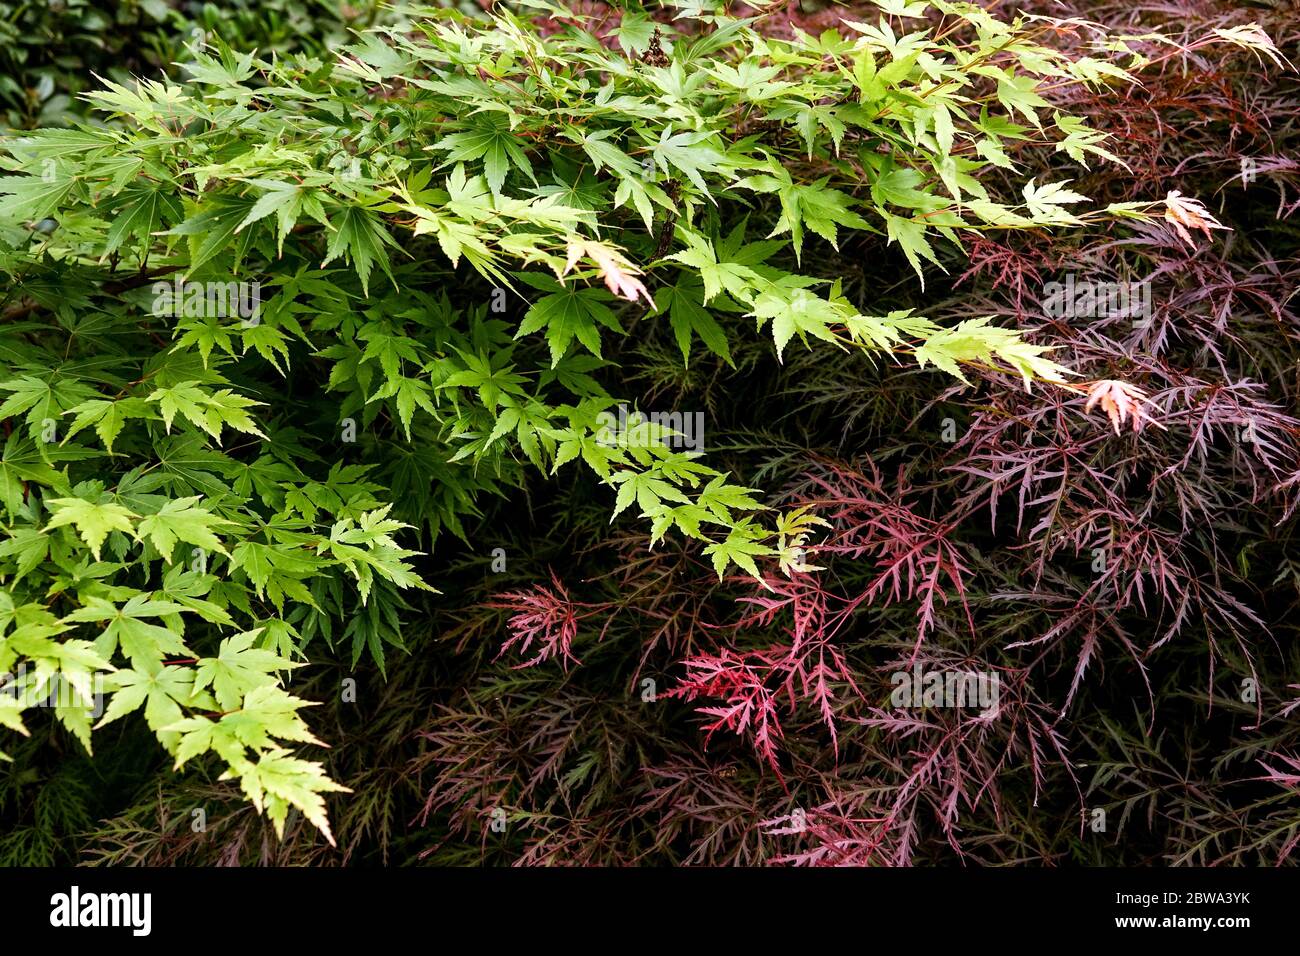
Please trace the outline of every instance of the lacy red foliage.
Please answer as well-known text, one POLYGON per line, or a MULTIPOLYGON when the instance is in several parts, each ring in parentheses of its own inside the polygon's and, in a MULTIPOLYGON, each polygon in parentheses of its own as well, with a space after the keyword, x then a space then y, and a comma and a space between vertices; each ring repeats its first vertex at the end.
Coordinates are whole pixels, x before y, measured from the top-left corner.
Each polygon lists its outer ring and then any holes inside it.
POLYGON ((551 572, 552 588, 540 584, 525 590, 501 593, 484 607, 509 612, 507 627, 509 635, 498 652, 498 658, 513 650, 525 655, 536 641, 537 647, 534 657, 514 666, 527 667, 558 657, 566 668, 572 663, 580 663, 571 651, 582 618, 596 612, 573 602, 557 576, 551 572))

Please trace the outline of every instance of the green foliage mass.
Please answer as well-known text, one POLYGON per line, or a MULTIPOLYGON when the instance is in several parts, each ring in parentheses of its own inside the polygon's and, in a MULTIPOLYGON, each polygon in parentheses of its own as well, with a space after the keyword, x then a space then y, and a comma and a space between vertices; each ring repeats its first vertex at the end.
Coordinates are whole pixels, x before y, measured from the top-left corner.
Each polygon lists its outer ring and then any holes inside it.
POLYGON ((189 59, 216 33, 236 48, 260 50, 263 54, 294 52, 321 53, 349 40, 349 29, 403 21, 399 4, 381 5, 374 0, 345 3, 332 0, 224 0, 219 4, 197 0, 50 0, 40 3, 0 1, 0 123, 15 128, 68 125, 86 114, 76 95, 96 86, 96 75, 127 83, 134 76, 177 72, 176 65, 189 59))

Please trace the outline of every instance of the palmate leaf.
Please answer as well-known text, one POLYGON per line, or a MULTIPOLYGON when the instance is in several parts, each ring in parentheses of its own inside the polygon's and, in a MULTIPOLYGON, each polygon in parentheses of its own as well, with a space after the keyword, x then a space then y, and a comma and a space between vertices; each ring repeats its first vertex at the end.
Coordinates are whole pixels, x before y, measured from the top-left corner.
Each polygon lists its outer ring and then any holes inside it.
POLYGON ((120 505, 110 502, 93 502, 80 498, 58 498, 47 501, 52 513, 50 521, 46 526, 45 531, 69 525, 74 526, 81 538, 98 560, 104 540, 111 532, 118 531, 134 535, 133 513, 120 505))
POLYGON ((407 563, 406 559, 418 553, 399 546, 393 538, 393 534, 410 526, 386 517, 392 506, 363 514, 356 520, 346 518, 333 524, 328 541, 321 541, 317 552, 327 552, 341 563, 356 578, 363 605, 367 601, 376 575, 395 584, 399 587, 433 591, 407 563))
POLYGON ((656 311, 667 315, 685 364, 689 365, 693 337, 699 338, 709 350, 734 366, 726 333, 704 304, 704 286, 685 273, 675 285, 661 285, 655 292, 656 311))
POLYGON ((265 190, 257 199, 236 228, 237 233, 268 216, 275 215, 277 223, 277 236, 278 248, 282 250, 284 240, 302 213, 306 212, 319 222, 327 223, 323 208, 318 198, 298 184, 269 179, 257 178, 249 181, 253 185, 265 190))
POLYGON ((648 472, 618 471, 611 474, 610 481, 618 486, 618 493, 611 521, 634 503, 638 505, 643 515, 653 516, 664 507, 664 502, 690 503, 690 499, 673 483, 653 473, 648 472))
POLYGON ((615 295, 604 289, 577 286, 576 282, 565 285, 545 275, 528 273, 519 277, 535 288, 546 293, 534 303, 525 315, 516 335, 517 339, 544 329, 554 368, 564 356, 574 338, 596 357, 601 357, 600 326, 624 335, 622 324, 606 304, 615 300, 615 295))
POLYGON ((264 595, 279 609, 284 608, 285 597, 311 605, 314 601, 305 581, 324 567, 324 563, 309 553, 297 549, 281 548, 245 539, 234 547, 231 554, 231 567, 244 572, 253 585, 258 596, 264 595))
MULTIPOLYGON (((112 693, 102 717, 95 726, 96 730, 136 711, 143 705, 146 724, 155 732, 162 732, 183 718, 182 707, 193 704, 194 672, 188 668, 154 665, 146 669, 121 669, 111 676, 112 693)), ((164 745, 170 746, 180 738, 175 732, 167 732, 167 736, 162 738, 164 745)))
MULTIPOLYGON (((76 737, 88 753, 92 753, 90 714, 94 704, 96 674, 111 666, 90 642, 83 640, 55 640, 70 626, 63 623, 28 623, 17 626, 0 645, 9 654, 20 654, 34 665, 33 672, 15 680, 13 686, 5 688, 5 694, 16 695, 20 704, 31 705, 53 696, 55 716, 64 727, 76 737)), ((11 724, 17 717, 17 709, 10 709, 7 719, 11 724)))
POLYGON ((229 763, 236 766, 244 762, 246 749, 260 750, 278 748, 277 740, 325 746, 311 732, 297 712, 311 703, 287 693, 277 686, 268 683, 256 686, 246 693, 239 708, 223 714, 215 721, 205 716, 190 717, 162 729, 182 734, 175 756, 178 767, 194 757, 209 750, 215 750, 229 763))
POLYGON ((736 564, 757 579, 763 580, 754 558, 776 554, 775 548, 762 544, 751 525, 741 524, 732 529, 725 540, 712 544, 705 549, 704 553, 710 557, 713 566, 720 579, 730 564, 736 564))
POLYGON ((891 242, 897 242, 914 270, 924 286, 923 259, 940 266, 939 260, 927 237, 927 226, 922 222, 891 214, 886 214, 887 235, 891 242))
POLYGON ((119 198, 107 234, 101 257, 101 262, 130 239, 141 240, 147 252, 153 234, 166 223, 178 221, 182 215, 181 204, 168 184, 156 183, 151 185, 128 188, 119 198))
POLYGON ((102 598, 88 596, 82 606, 66 616, 67 621, 104 623, 104 629, 94 642, 95 651, 105 659, 111 659, 118 649, 131 661, 133 667, 148 673, 168 656, 182 657, 190 654, 182 635, 167 624, 148 623, 150 618, 178 619, 178 615, 186 609, 183 605, 168 601, 155 599, 149 594, 139 593, 120 607, 102 598))
POLYGON ((247 232, 237 239, 236 233, 240 225, 247 217, 254 205, 254 200, 231 193, 220 193, 207 198, 201 205, 191 206, 186 218, 167 232, 167 234, 187 237, 189 249, 189 268, 191 273, 220 255, 233 252, 232 259, 238 264, 247 248, 249 237, 247 232))
POLYGON ((703 304, 707 304, 713 299, 724 292, 740 300, 747 300, 751 289, 758 277, 757 273, 746 264, 726 260, 720 261, 712 244, 702 236, 687 232, 688 248, 665 258, 679 262, 696 270, 703 284, 704 291, 703 304))
POLYGON ((232 357, 236 355, 235 339, 236 330, 223 322, 220 316, 202 316, 182 319, 177 322, 176 331, 180 333, 175 346, 177 352, 193 346, 198 348, 205 369, 208 368, 212 353, 215 349, 219 349, 227 355, 232 357))
MULTIPOLYGON (((30 736, 30 732, 25 725, 22 718, 23 704, 15 694, 6 693, 0 695, 0 725, 24 736, 30 736)), ((0 751, 0 760, 8 761, 12 759, 0 751)))
POLYGON ((79 405, 82 401, 96 397, 97 393, 85 383, 53 372, 48 378, 26 375, 0 383, 0 388, 10 393, 0 407, 0 419, 9 418, 25 412, 31 435, 47 442, 50 436, 43 433, 50 423, 56 423, 64 413, 79 405))
POLYGON ((1038 186, 1032 178, 1024 187, 1023 192, 1026 208, 1035 222, 1047 225, 1070 225, 1080 223, 1079 219, 1065 209, 1064 205, 1088 201, 1086 197, 1067 189, 1068 182, 1048 183, 1038 186))
POLYGON ((780 200, 781 214, 768 237, 790 234, 797 261, 802 261, 805 227, 837 247, 839 227, 873 231, 871 224, 852 208, 854 201, 848 194, 827 185, 828 178, 806 184, 794 181, 788 171, 774 164, 770 173, 750 177, 736 183, 736 188, 745 188, 761 193, 775 193, 780 200))
POLYGON ((289 807, 295 807, 334 844, 321 793, 351 791, 329 779, 319 763, 293 758, 288 750, 273 741, 280 740, 321 744, 308 730, 296 712, 308 703, 293 697, 271 684, 259 684, 245 695, 240 709, 226 714, 216 721, 201 716, 183 719, 163 728, 163 733, 179 735, 174 754, 178 768, 197 755, 214 750, 231 765, 222 778, 238 778, 242 789, 260 812, 264 810, 281 836, 289 807))
POLYGON ((359 206, 347 206, 329 218, 332 231, 326 256, 321 263, 322 267, 339 258, 345 258, 352 263, 362 284, 363 292, 369 294, 368 282, 373 268, 376 264, 392 279, 392 274, 387 248, 398 246, 396 241, 384 226, 382 220, 369 209, 359 206))
POLYGON ((25 168, 34 171, 42 169, 45 161, 99 154, 119 140, 108 130, 47 128, 25 132, 21 137, 11 140, 7 147, 14 156, 22 161, 25 168))
POLYGON ((610 33, 617 38, 621 49, 626 53, 639 57, 648 48, 656 26, 655 22, 645 14, 629 10, 623 16, 618 27, 610 33))
POLYGON ((260 812, 264 808, 278 835, 282 836, 289 807, 297 808, 309 822, 318 828, 332 846, 336 845, 330 826, 322 793, 336 792, 351 793, 350 789, 330 780, 319 763, 296 758, 283 748, 265 750, 255 763, 245 763, 232 770, 231 776, 238 776, 241 788, 260 812))
POLYGON ((845 323, 847 315, 842 308, 804 288, 789 289, 772 286, 770 291, 762 293, 755 299, 752 314, 761 324, 771 321, 773 338, 776 346, 778 358, 782 357, 785 346, 796 333, 807 343, 808 336, 835 343, 836 337, 830 326, 845 323))
POLYGON ((15 516, 22 510, 29 483, 57 488, 64 492, 68 491, 66 478, 50 465, 48 452, 43 453, 34 442, 16 430, 9 436, 0 455, 0 499, 10 516, 15 516))
POLYGON ((719 521, 729 526, 733 523, 733 511, 743 511, 760 510, 765 507, 753 495, 759 493, 759 489, 727 484, 725 476, 716 476, 698 494, 697 502, 700 506, 709 510, 719 521))
POLYGON ((232 489, 223 479, 231 479, 240 473, 239 465, 226 455, 206 447, 202 433, 191 432, 186 434, 173 435, 155 443, 154 452, 158 466, 158 473, 172 493, 186 495, 195 493, 217 498, 231 493, 232 489))
POLYGON ((75 179, 66 168, 55 166, 49 176, 18 176, 0 177, 0 222, 15 223, 46 218, 56 213, 75 185, 75 179))
POLYGON ((726 173, 724 165, 725 156, 717 147, 717 135, 711 131, 695 131, 685 130, 675 133, 671 123, 664 127, 658 141, 653 145, 651 154, 656 164, 666 172, 676 171, 682 173, 706 196, 710 193, 703 177, 704 173, 723 173, 726 178, 732 178, 731 174, 726 173))
POLYGON ((223 639, 217 657, 200 659, 193 677, 193 686, 196 691, 211 686, 217 702, 222 709, 231 710, 237 708, 248 693, 256 688, 276 685, 276 672, 303 666, 289 661, 272 652, 253 646, 262 632, 260 628, 223 639))
POLYGON ((1000 358, 1022 376, 1026 389, 1036 380, 1065 382, 1068 371, 1043 356, 1051 348, 1025 343, 1016 331, 989 325, 990 316, 964 321, 950 329, 942 329, 929 333, 913 353, 921 368, 930 363, 966 382, 960 364, 974 361, 993 365, 1000 358))
POLYGON ((1012 67, 1007 67, 997 78, 997 98, 1007 110, 1018 112, 1036 127, 1042 126, 1037 110, 1041 108, 1050 108, 1050 104, 1037 93, 1038 82, 1036 78, 1030 75, 1016 73, 1012 67))
POLYGON ((228 553, 212 529, 234 524, 194 504, 202 499, 198 496, 169 500, 158 512, 144 517, 139 522, 138 533, 141 538, 148 538, 167 563, 171 564, 171 554, 175 545, 179 541, 222 554, 228 553))
POLYGON ((93 425, 95 432, 107 451, 112 452, 114 442, 129 420, 157 418, 157 412, 143 399, 131 396, 118 399, 92 399, 78 404, 68 409, 64 414, 75 416, 63 439, 64 444, 86 427, 93 425))
POLYGON ((50 536, 39 529, 27 527, 15 530, 6 540, 0 541, 0 557, 11 557, 15 559, 15 566, 11 582, 16 585, 25 576, 39 566, 49 555, 50 536))
POLYGON ((444 136, 429 149, 448 151, 445 166, 472 161, 482 160, 485 177, 493 194, 501 194, 508 172, 513 165, 536 183, 532 166, 521 146, 520 140, 512 133, 505 119, 495 114, 480 114, 473 119, 470 129, 444 136))
POLYGON ((197 381, 185 381, 176 385, 157 389, 148 396, 147 400, 158 404, 166 428, 169 432, 177 414, 202 429, 219 442, 224 426, 244 433, 265 437, 255 424, 247 409, 262 404, 239 395, 227 388, 210 394, 197 381))

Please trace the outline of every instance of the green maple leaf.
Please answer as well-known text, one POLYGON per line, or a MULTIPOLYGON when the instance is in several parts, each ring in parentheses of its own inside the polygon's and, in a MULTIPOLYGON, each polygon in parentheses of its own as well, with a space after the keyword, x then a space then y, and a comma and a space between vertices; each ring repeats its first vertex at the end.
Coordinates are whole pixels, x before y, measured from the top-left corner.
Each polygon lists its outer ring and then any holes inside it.
POLYGON ((50 176, 0 177, 0 214, 0 218, 13 222, 42 219, 56 212, 72 190, 76 180, 66 169, 56 165, 50 176))
POLYGON ((232 338, 233 328, 222 324, 220 317, 214 316, 180 320, 177 325, 178 330, 184 330, 178 339, 174 351, 180 351, 191 346, 197 346, 205 368, 207 368, 213 350, 219 348, 228 355, 234 357, 236 353, 232 338))
POLYGON ((652 515, 662 510, 664 501, 672 501, 684 504, 690 504, 690 499, 671 483, 652 473, 641 473, 630 471, 620 471, 613 474, 610 480, 619 486, 614 511, 611 517, 611 522, 635 501, 644 515, 652 515))
POLYGON ((322 792, 352 792, 347 788, 327 778, 320 764, 291 757, 288 750, 277 748, 263 753, 257 763, 245 763, 238 775, 242 789, 260 812, 263 808, 274 825, 277 835, 282 837, 288 809, 294 807, 301 811, 306 819, 318 828, 333 847, 335 840, 330 828, 322 792))
POLYGON ((368 295, 368 281, 374 265, 378 264, 391 280, 392 274, 386 247, 396 247, 397 243, 377 215, 370 210, 360 206, 347 206, 342 208, 330 222, 333 229, 323 266, 334 260, 345 256, 353 265, 362 284, 363 292, 368 295))
POLYGON ((252 646, 263 630, 259 628, 224 639, 221 643, 217 657, 200 659, 194 678, 195 691, 211 686, 217 702, 223 709, 230 710, 238 707, 248 692, 258 687, 275 684, 274 674, 278 671, 295 668, 303 665, 286 660, 274 652, 252 646))
POLYGON ((699 493, 697 503, 711 512, 718 520, 727 525, 732 523, 731 510, 760 510, 766 507, 752 497, 759 489, 727 484, 725 476, 719 476, 712 479, 699 493))
POLYGON ((1025 186, 1023 191, 1026 207, 1035 223, 1051 225, 1066 225, 1077 224, 1081 221, 1065 209, 1064 205, 1087 201, 1087 197, 1067 189, 1068 182, 1046 183, 1039 187, 1032 178, 1025 186))
POLYGON ((688 248, 666 257, 696 269, 703 283, 705 305, 724 291, 737 299, 747 300, 757 273, 746 265, 736 262, 720 261, 711 243, 703 237, 693 233, 687 233, 688 248))
POLYGON ((674 286, 660 286, 655 293, 656 310, 667 315, 685 364, 689 365, 692 336, 698 337, 710 351, 720 356, 730 365, 734 365, 725 331, 704 305, 704 289, 699 281, 688 274, 682 276, 674 286))
POLYGON ((327 746, 312 734, 298 713, 301 708, 313 705, 309 702, 292 696, 273 683, 267 683, 252 688, 244 694, 240 708, 221 717, 219 725, 247 748, 260 749, 276 746, 274 738, 291 741, 327 746))
POLYGON ((137 710, 143 705, 146 724, 170 749, 180 737, 176 732, 163 730, 184 718, 181 706, 193 704, 194 672, 191 668, 154 665, 147 670, 119 670, 110 677, 115 688, 103 716, 94 728, 98 729, 137 710))
POLYGON ((153 599, 150 594, 137 594, 120 607, 102 598, 87 597, 83 606, 70 613, 64 620, 79 622, 108 622, 94 644, 94 650, 107 661, 119 646, 135 668, 149 674, 167 656, 189 656, 190 652, 179 633, 166 626, 149 623, 146 619, 171 616, 185 610, 184 606, 173 602, 153 599))
POLYGON ((193 272, 215 257, 233 248, 237 260, 248 243, 248 234, 236 240, 236 231, 255 203, 252 199, 226 194, 213 195, 197 208, 182 222, 167 231, 166 235, 179 235, 188 237, 190 257, 188 271, 193 272))
POLYGON ((179 770, 184 764, 198 755, 212 751, 231 764, 237 764, 245 760, 246 747, 233 734, 230 729, 204 716, 196 716, 179 720, 160 729, 161 733, 180 736, 172 752, 175 760, 174 767, 179 770))
POLYGON ((889 242, 898 242, 909 262, 921 280, 924 289, 924 277, 920 259, 925 259, 937 265, 940 263, 926 236, 927 228, 923 223, 907 218, 885 213, 889 242))
POLYGON ((803 288, 785 289, 775 287, 773 291, 764 293, 755 300, 752 314, 760 323, 772 320, 772 332, 779 359, 783 356, 784 347, 797 332, 805 343, 808 335, 833 343, 837 341, 830 325, 845 323, 845 316, 841 309, 833 303, 803 288))
POLYGON ((185 381, 173 386, 156 389, 146 400, 158 403, 168 433, 177 413, 209 434, 219 443, 224 425, 245 433, 266 437, 257 427, 247 409, 262 403, 242 397, 228 388, 209 394, 194 381, 185 381))
POLYGON ((0 388, 12 393, 0 406, 0 419, 8 418, 27 411, 26 420, 34 437, 40 435, 47 422, 56 420, 66 411, 86 399, 98 397, 97 393, 82 382, 53 375, 49 380, 26 376, 0 383, 0 388))
POLYGON ((750 189, 762 193, 776 193, 780 201, 782 213, 768 237, 790 233, 797 260, 801 261, 805 226, 832 244, 837 245, 839 226, 861 230, 874 231, 869 223, 851 208, 854 201, 852 197, 827 185, 828 179, 824 178, 810 184, 795 183, 788 170, 774 164, 770 174, 750 177, 737 183, 737 187, 750 189))
POLYGON ((1067 370, 1042 356, 1050 347, 1032 345, 1023 341, 1016 330, 989 325, 990 316, 963 321, 951 329, 938 329, 928 334, 923 343, 916 348, 914 355, 921 368, 930 363, 966 382, 958 363, 976 361, 990 364, 997 358, 1003 359, 1022 375, 1027 391, 1034 377, 1058 382, 1066 380, 1067 370))
POLYGON ((224 526, 233 527, 233 523, 194 505, 200 500, 199 496, 169 500, 157 513, 142 518, 138 527, 138 536, 148 538, 165 561, 170 564, 172 550, 178 540, 206 550, 215 551, 224 555, 229 554, 211 529, 224 526))
POLYGON ((63 491, 67 491, 67 483, 63 476, 52 468, 36 445, 16 430, 6 442, 0 458, 0 498, 10 515, 16 515, 23 509, 27 482, 56 487, 63 491))
POLYGON ((997 98, 1008 111, 1014 110, 1018 112, 1037 127, 1041 126, 1041 121, 1037 113, 1038 108, 1050 108, 1051 104, 1038 95, 1039 79, 1030 75, 1016 75, 1012 67, 1003 70, 997 81, 997 98))
POLYGON ((547 276, 527 274, 529 283, 549 293, 537 301, 527 312, 515 337, 517 339, 544 329, 551 354, 553 369, 565 354, 574 337, 595 356, 601 357, 599 325, 624 335, 624 331, 615 314, 603 303, 614 300, 614 295, 602 288, 585 288, 572 284, 565 286, 547 276))
POLYGON ((126 508, 114 503, 93 503, 80 498, 58 498, 47 501, 47 506, 51 509, 52 517, 44 531, 72 524, 98 561, 103 542, 110 532, 118 531, 133 535, 132 518, 138 517, 126 508))
POLYGON ((253 541, 242 541, 231 551, 231 567, 244 570, 259 596, 265 595, 279 608, 283 608, 284 596, 314 606, 315 602, 304 582, 305 578, 319 571, 323 565, 321 561, 302 551, 292 551, 253 541))
POLYGON ((725 156, 712 144, 717 135, 710 130, 673 132, 671 123, 662 130, 659 141, 653 145, 652 153, 655 163, 666 172, 674 168, 685 174, 690 181, 702 192, 708 196, 709 192, 701 173, 722 172, 725 156))
POLYGON ((761 544, 752 536, 754 532, 748 525, 742 524, 733 528, 725 541, 715 543, 705 548, 704 553, 709 556, 716 572, 721 579, 730 563, 734 563, 745 570, 756 579, 762 579, 754 559, 760 556, 774 555, 776 551, 772 548, 761 544))
POLYGON ((430 148, 449 151, 444 166, 482 159, 486 179, 493 194, 500 195, 506 177, 512 165, 522 171, 536 182, 532 167, 517 138, 511 132, 505 119, 490 115, 478 116, 475 128, 446 136, 430 148))
MULTIPOLYGON (((16 628, 0 645, 8 653, 22 655, 35 663, 34 674, 29 675, 24 685, 20 683, 19 704, 23 703, 22 694, 30 693, 41 696, 56 688, 51 683, 57 675, 67 684, 57 689, 54 708, 57 719, 91 752, 90 717, 94 701, 94 678, 97 672, 109 669, 111 665, 90 642, 82 640, 54 641, 55 636, 69 629, 69 624, 30 622, 16 628)), ((6 708, 5 722, 24 733, 18 713, 19 708, 6 708)))
POLYGON ((39 528, 16 528, 8 539, 0 542, 0 556, 15 558, 17 566, 9 583, 16 583, 42 563, 49 553, 50 537, 39 528))
POLYGON ((146 401, 137 397, 126 397, 118 400, 100 399, 88 400, 68 409, 66 413, 76 416, 63 439, 64 444, 81 430, 92 425, 106 450, 111 453, 114 442, 128 420, 155 418, 156 414, 146 401))
MULTIPOLYGON (((24 723, 21 716, 23 705, 16 695, 7 694, 0 694, 0 725, 16 732, 24 736, 31 736, 24 723)), ((12 759, 0 753, 0 759, 7 760, 12 759)))
POLYGON ((174 221, 182 216, 181 204, 175 196, 170 183, 159 183, 148 186, 134 186, 121 193, 120 202, 112 212, 110 224, 101 256, 101 262, 133 236, 142 240, 148 248, 152 236, 159 228, 164 218, 174 221))

